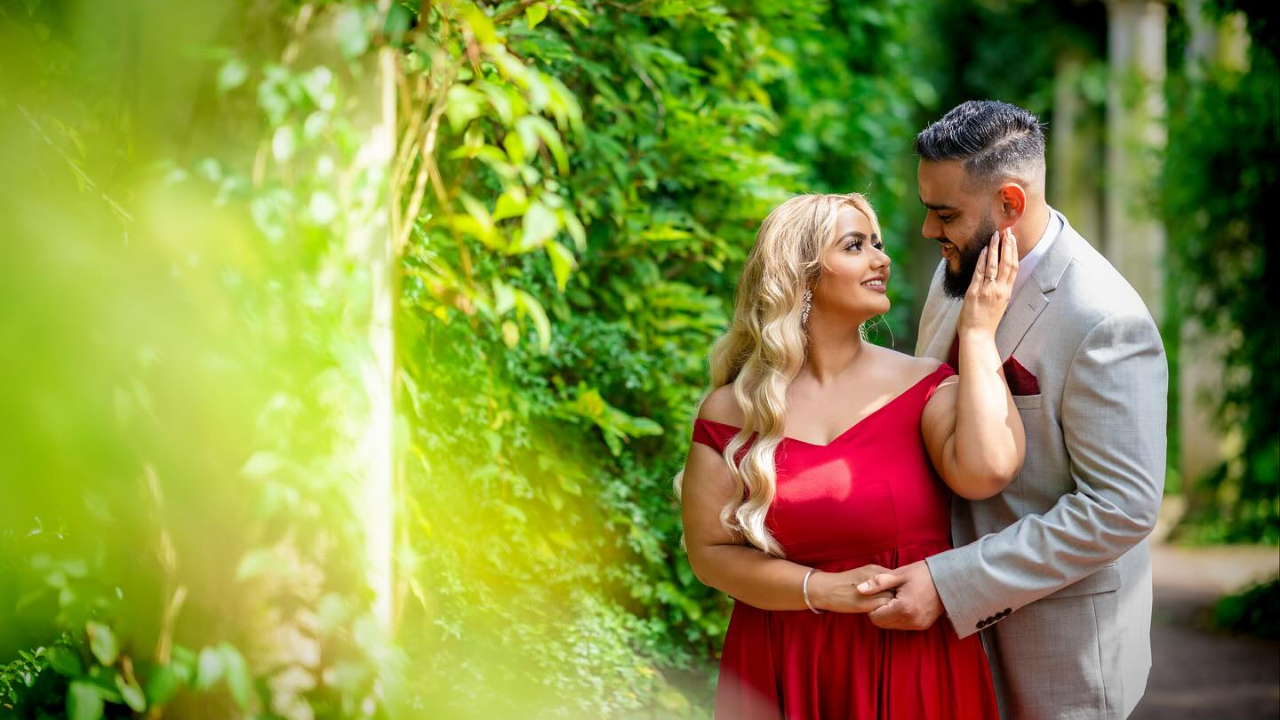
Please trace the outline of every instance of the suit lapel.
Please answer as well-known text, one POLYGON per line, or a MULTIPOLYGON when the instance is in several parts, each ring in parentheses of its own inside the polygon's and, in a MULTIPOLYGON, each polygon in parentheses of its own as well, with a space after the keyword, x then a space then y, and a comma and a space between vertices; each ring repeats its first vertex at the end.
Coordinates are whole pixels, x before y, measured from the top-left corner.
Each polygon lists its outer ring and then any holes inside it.
POLYGON ((957 319, 961 305, 960 301, 949 298, 941 291, 941 280, 944 266, 940 263, 935 271, 921 316, 915 351, 916 357, 930 357, 946 363, 951 341, 955 334, 957 319))
POLYGON ((928 356, 947 363, 950 349, 956 335, 958 318, 962 305, 961 301, 948 298, 941 298, 935 325, 935 329, 925 347, 924 356, 928 356))
POLYGON ((1013 299, 996 332, 995 342, 1002 361, 1007 360, 1012 354, 1035 320, 1049 303, 1049 298, 1032 283, 1027 283, 1021 290, 1018 298, 1013 299))
POLYGON ((1012 355, 1036 319, 1050 302, 1051 295, 1065 271, 1076 255, 1077 242, 1085 242, 1063 217, 1063 228, 1046 255, 1037 266, 1030 281, 1023 286, 1018 296, 1011 299, 1010 306, 998 327, 995 340, 1001 359, 1006 360, 1012 355))

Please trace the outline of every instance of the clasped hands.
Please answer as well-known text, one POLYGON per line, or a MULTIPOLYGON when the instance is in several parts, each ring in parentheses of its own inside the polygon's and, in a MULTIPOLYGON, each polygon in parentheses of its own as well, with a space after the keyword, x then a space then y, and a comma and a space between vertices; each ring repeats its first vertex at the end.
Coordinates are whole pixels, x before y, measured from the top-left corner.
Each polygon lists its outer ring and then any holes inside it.
POLYGON ((869 565, 836 573, 816 572, 810 579, 809 590, 814 606, 821 610, 846 613, 867 613, 871 622, 882 629, 901 630, 922 630, 930 628, 942 613, 943 608, 926 562, 920 561, 895 570, 890 570, 877 565, 869 565))

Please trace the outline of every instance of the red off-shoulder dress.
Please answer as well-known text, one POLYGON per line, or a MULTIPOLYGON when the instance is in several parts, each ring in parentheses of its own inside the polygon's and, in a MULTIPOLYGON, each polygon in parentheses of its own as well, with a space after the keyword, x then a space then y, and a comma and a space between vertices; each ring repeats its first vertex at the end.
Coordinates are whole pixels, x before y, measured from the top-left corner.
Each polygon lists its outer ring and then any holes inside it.
MULTIPOLYGON (((999 717, 989 667, 977 634, 960 640, 945 617, 923 632, 881 630, 865 614, 815 613, 808 611, 766 611, 736 600, 723 646, 715 714, 718 720, 978 720, 999 717)), ((949 529, 950 491, 934 471, 919 428, 923 408, 938 385, 955 371, 944 365, 824 446, 785 437, 777 451, 777 493, 766 523, 790 560, 825 571, 843 571, 872 563, 894 569, 951 548, 949 529)), ((721 452, 739 428, 699 418, 692 438, 721 452)))

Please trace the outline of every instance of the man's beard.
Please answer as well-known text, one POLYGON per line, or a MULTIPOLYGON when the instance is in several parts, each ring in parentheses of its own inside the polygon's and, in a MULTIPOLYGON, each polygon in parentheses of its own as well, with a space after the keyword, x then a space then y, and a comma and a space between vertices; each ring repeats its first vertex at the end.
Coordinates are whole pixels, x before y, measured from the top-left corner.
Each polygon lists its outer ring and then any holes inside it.
POLYGON ((949 262, 945 265, 942 286, 945 294, 952 298, 964 298, 977 267, 979 257, 983 249, 989 246, 992 235, 996 232, 997 224, 989 217, 985 217, 964 246, 956 245, 959 256, 959 269, 953 272, 949 262))

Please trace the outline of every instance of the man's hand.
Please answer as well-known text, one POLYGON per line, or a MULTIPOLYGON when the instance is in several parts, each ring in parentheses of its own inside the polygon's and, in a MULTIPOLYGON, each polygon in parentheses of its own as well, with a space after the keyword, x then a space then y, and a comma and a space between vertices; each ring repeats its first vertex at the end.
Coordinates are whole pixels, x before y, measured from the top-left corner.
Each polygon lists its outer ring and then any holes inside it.
POLYGON ((923 560, 898 569, 878 574, 858 586, 858 591, 865 595, 875 595, 896 588, 896 597, 885 605, 871 612, 868 616, 872 623, 883 629, 900 630, 925 630, 932 626, 944 610, 927 565, 923 560))
POLYGON ((834 573, 817 572, 812 575, 809 585, 809 593, 815 607, 824 610, 843 613, 869 613, 886 605, 895 596, 892 591, 869 593, 860 592, 857 586, 881 574, 890 572, 886 568, 876 565, 868 565, 850 570, 834 573))

